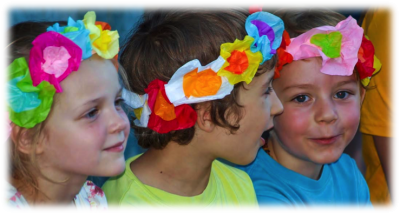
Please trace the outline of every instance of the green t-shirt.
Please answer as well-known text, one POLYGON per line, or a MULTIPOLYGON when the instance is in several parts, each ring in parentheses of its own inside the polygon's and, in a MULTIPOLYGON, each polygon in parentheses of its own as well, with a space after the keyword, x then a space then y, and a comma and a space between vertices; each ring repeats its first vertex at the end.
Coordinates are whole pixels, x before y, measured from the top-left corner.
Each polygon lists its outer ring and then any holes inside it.
POLYGON ((225 205, 236 205, 257 206, 257 200, 251 179, 245 172, 227 165, 217 160, 213 162, 208 185, 202 194, 191 197, 175 195, 159 189, 143 184, 133 173, 130 168, 130 164, 141 155, 130 158, 126 161, 126 169, 121 175, 111 178, 104 184, 102 188, 106 195, 107 200, 110 205, 149 206, 184 205, 214 205, 218 206, 225 205))

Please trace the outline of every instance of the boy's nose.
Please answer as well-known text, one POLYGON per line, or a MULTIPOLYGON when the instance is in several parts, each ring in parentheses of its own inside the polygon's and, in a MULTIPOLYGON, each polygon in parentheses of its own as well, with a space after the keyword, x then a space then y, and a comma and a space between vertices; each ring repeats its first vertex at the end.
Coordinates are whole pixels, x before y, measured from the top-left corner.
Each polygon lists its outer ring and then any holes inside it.
POLYGON ((338 118, 335 105, 331 100, 319 100, 317 105, 315 105, 315 112, 316 110, 315 118, 318 123, 331 123, 337 120, 338 118))
POLYGON ((280 100, 277 96, 275 92, 272 92, 271 95, 271 103, 272 101, 271 108, 271 115, 275 115, 279 114, 283 112, 283 106, 280 100))

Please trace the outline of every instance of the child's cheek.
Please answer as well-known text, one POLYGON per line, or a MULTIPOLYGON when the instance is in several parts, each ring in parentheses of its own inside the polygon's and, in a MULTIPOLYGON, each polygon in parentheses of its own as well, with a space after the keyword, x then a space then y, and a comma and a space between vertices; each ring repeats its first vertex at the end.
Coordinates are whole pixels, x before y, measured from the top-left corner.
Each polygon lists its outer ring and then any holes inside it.
POLYGON ((121 112, 121 115, 126 124, 126 127, 124 131, 125 137, 127 139, 129 135, 130 131, 130 123, 128 117, 125 112, 121 112))
POLYGON ((342 122, 343 129, 344 128, 350 130, 355 133, 358 127, 360 120, 360 111, 359 106, 354 103, 353 105, 347 105, 341 106, 338 110, 339 117, 342 122))
POLYGON ((91 141, 91 145, 96 146, 97 149, 101 149, 102 150, 106 143, 106 141, 108 134, 108 130, 106 124, 107 124, 106 121, 96 120, 98 121, 95 121, 89 125, 87 131, 87 135, 92 135, 90 136, 86 136, 91 139, 88 141, 91 141))
POLYGON ((278 128, 284 130, 288 133, 299 134, 303 134, 307 132, 307 130, 310 126, 310 120, 312 119, 309 110, 304 108, 303 109, 299 108, 294 108, 289 106, 285 106, 284 113, 277 117, 276 123, 278 128))

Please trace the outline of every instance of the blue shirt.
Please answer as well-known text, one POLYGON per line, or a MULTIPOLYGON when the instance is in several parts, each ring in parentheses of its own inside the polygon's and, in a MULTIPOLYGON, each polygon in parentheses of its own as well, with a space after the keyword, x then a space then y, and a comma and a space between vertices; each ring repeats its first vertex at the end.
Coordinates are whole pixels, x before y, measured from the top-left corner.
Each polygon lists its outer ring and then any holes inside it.
POLYGON ((355 161, 346 154, 342 154, 338 161, 323 166, 322 174, 318 180, 314 180, 284 167, 273 159, 262 149, 260 149, 254 162, 246 166, 238 166, 236 167, 247 172, 252 179, 259 205, 264 205, 268 204, 273 205, 299 206, 316 205, 342 205, 371 206, 369 191, 367 184, 363 176, 358 169, 355 161))

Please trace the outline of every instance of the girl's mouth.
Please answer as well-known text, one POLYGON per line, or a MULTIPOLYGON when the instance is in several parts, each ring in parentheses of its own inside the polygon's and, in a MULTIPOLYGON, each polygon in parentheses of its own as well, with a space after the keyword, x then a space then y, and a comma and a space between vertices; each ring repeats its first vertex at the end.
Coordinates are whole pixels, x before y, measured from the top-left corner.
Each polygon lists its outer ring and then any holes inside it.
POLYGON ((125 149, 124 148, 123 142, 120 142, 118 143, 113 146, 109 147, 105 149, 104 150, 104 151, 115 152, 121 152, 125 149))

